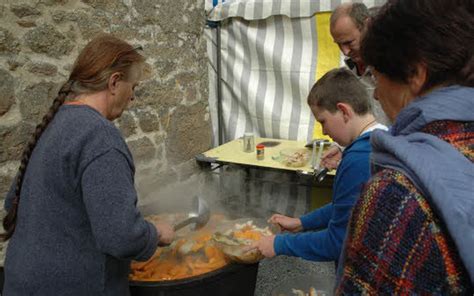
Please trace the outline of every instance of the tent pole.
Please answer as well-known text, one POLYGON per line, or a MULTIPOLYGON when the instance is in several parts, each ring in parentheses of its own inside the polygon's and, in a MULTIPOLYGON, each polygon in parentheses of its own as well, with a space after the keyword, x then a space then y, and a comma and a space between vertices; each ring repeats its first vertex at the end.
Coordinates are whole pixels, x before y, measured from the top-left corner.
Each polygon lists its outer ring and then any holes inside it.
POLYGON ((221 145, 223 144, 224 140, 223 115, 222 106, 222 94, 221 71, 221 31, 220 22, 218 22, 216 28, 216 39, 217 53, 216 51, 217 57, 217 107, 218 115, 217 113, 218 119, 218 144, 221 145))

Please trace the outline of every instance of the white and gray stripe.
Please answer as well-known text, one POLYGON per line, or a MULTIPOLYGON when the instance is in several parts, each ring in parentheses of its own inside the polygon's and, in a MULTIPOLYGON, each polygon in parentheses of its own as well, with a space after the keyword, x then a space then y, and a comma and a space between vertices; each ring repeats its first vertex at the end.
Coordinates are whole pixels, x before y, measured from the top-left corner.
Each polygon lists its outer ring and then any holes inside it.
MULTIPOLYGON (((307 141, 311 140, 313 134, 314 120, 306 103, 306 97, 315 80, 318 54, 318 40, 315 16, 317 12, 331 11, 345 1, 337 0, 206 0, 205 6, 208 20, 221 22, 221 62, 222 110, 224 142, 240 137, 245 132, 253 132, 256 136, 307 141), (213 2, 219 3, 214 7, 213 2)), ((294 216, 299 216, 308 211, 311 205, 311 188, 295 184, 289 175, 283 178, 277 172, 253 172, 250 178, 273 180, 280 179, 276 182, 255 182, 247 185, 243 196, 241 186, 235 188, 239 201, 233 200, 239 204, 247 206, 245 211, 257 209, 268 210, 294 216)), ((214 145, 218 146, 217 93, 217 70, 216 29, 207 28, 209 67, 209 101, 211 118, 213 125, 214 145)), ((387 0, 366 0, 357 2, 363 2, 369 7, 381 5, 387 0)))
POLYGON ((226 19, 237 17, 249 20, 258 20, 267 18, 271 16, 280 15, 286 16, 291 18, 308 17, 312 17, 316 12, 330 11, 334 10, 339 4, 350 2, 362 2, 369 7, 383 5, 387 0, 357 0, 353 1, 339 0, 253 0, 249 1, 235 0, 218 0, 216 6, 213 5, 214 0, 206 0, 205 7, 208 20, 219 21, 226 19), (306 7, 310 8, 302 11, 294 4, 296 1, 300 7, 306 7), (263 9, 266 7, 271 7, 270 10, 263 9))
MULTIPOLYGON (((315 79, 317 50, 317 37, 314 16, 315 12, 331 10, 345 1, 337 0, 328 1, 300 0, 244 1, 230 0, 225 2, 219 1, 216 7, 211 6, 213 1, 205 3, 209 19, 214 21, 221 20, 221 60, 222 110, 224 142, 240 137, 246 132, 253 132, 257 136, 307 141, 311 139, 314 120, 306 103, 306 97, 315 79)), ((214 135, 217 135, 217 104, 216 79, 216 50, 211 47, 216 44, 213 29, 207 29, 209 41, 208 49, 210 66, 210 106, 214 135)), ((367 0, 363 2, 369 6, 382 4, 385 0, 367 0)))

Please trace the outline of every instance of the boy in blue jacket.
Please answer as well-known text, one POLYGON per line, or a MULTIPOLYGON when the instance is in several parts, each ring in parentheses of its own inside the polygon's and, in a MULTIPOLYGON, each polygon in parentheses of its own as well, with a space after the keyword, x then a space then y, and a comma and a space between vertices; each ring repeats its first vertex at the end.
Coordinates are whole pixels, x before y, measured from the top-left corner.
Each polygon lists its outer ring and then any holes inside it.
POLYGON ((318 80, 311 90, 308 99, 308 104, 317 121, 321 123, 324 135, 329 135, 334 141, 345 148, 336 173, 333 189, 332 202, 312 212, 297 218, 277 214, 270 217, 269 222, 277 224, 284 230, 290 232, 265 237, 253 244, 251 248, 258 248, 265 257, 272 257, 276 255, 284 255, 295 256, 314 261, 337 261, 341 252, 342 246, 353 205, 358 197, 363 186, 369 180, 369 158, 371 147, 369 142, 371 131, 377 128, 387 129, 382 125, 377 123, 374 117, 369 97, 364 85, 346 68, 332 69, 318 80))

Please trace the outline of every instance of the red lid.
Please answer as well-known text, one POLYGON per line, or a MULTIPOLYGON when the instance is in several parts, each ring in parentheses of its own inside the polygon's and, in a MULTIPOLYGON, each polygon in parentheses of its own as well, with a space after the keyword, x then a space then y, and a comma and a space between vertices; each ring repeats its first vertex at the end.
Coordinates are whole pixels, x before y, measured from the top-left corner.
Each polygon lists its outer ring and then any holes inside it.
POLYGON ((258 144, 257 146, 256 144, 256 148, 262 148, 266 147, 262 144, 258 144))

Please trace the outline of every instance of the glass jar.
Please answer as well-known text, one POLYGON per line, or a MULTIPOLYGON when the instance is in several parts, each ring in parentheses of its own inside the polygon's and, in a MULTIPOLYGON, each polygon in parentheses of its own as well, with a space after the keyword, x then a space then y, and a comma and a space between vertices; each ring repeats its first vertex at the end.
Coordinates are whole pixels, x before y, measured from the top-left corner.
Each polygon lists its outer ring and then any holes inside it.
POLYGON ((264 152, 265 146, 262 144, 258 144, 256 147, 256 156, 257 160, 263 160, 264 158, 264 152))
POLYGON ((248 153, 254 151, 255 144, 254 143, 254 137, 253 133, 244 133, 243 140, 243 151, 248 153))

